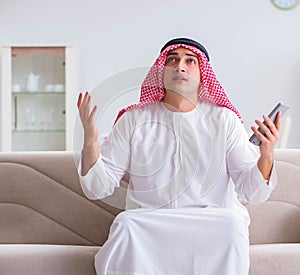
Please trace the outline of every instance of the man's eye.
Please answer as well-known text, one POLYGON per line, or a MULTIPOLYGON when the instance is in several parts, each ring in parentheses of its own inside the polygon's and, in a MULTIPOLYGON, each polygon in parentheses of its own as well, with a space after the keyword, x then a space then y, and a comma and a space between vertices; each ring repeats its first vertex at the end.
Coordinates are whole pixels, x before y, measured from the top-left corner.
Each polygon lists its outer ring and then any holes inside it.
POLYGON ((167 62, 175 62, 176 60, 176 58, 174 57, 169 57, 167 60, 167 62))
POLYGON ((196 64, 196 61, 193 59, 188 59, 187 62, 191 64, 196 64))

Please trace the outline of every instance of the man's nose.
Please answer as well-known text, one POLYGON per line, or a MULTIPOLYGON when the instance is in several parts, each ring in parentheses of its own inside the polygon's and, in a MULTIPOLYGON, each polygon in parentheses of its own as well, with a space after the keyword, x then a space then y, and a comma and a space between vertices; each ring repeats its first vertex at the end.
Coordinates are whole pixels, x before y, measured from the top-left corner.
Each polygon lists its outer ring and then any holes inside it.
POLYGON ((178 72, 185 72, 185 69, 183 60, 181 60, 177 63, 176 70, 178 72))

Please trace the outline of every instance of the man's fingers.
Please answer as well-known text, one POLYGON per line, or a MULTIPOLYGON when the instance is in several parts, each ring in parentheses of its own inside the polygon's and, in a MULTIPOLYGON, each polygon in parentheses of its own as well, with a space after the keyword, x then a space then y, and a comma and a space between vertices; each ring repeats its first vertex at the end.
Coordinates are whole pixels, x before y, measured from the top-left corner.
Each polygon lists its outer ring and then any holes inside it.
MULTIPOLYGON (((265 139, 267 138, 263 135, 265 134, 263 134, 259 131, 258 130, 255 126, 252 126, 251 128, 254 133, 259 139, 262 143, 264 139, 265 139)), ((262 127, 261 129, 263 130, 262 127)))
POLYGON ((280 127, 281 117, 281 112, 278 112, 277 117, 276 115, 275 127, 276 127, 278 131, 280 131, 280 127))
POLYGON ((270 133, 270 130, 267 125, 268 122, 267 122, 265 118, 266 124, 262 122, 259 120, 255 120, 255 122, 264 133, 267 134, 269 131, 270 133))
POLYGON ((258 120, 255 120, 255 122, 264 133, 264 135, 253 126, 251 128, 255 134, 262 142, 264 141, 268 141, 273 143, 277 141, 279 137, 279 130, 280 124, 279 126, 280 120, 280 113, 277 121, 276 119, 276 124, 274 124, 272 120, 266 115, 263 115, 264 120, 265 122, 264 123, 258 120))
POLYGON ((83 104, 86 105, 90 97, 90 96, 89 92, 86 92, 83 98, 83 104))
POLYGON ((83 108, 85 108, 90 97, 89 93, 87 91, 83 97, 83 93, 81 92, 80 92, 77 103, 78 109, 83 108))
POLYGON ((84 96, 81 93, 81 96, 79 96, 81 100, 79 107, 79 109, 80 115, 82 119, 87 119, 89 117, 90 113, 91 97, 89 93, 90 92, 86 92, 84 96))
POLYGON ((265 115, 262 117, 265 119, 267 127, 266 134, 268 137, 270 139, 274 137, 275 137, 276 141, 279 137, 280 119, 280 115, 279 113, 279 117, 276 117, 276 121, 274 125, 273 121, 267 116, 265 115), (278 121, 277 119, 278 118, 278 121))
POLYGON ((82 95, 83 97, 82 93, 81 91, 78 97, 77 104, 78 109, 79 109, 82 103, 82 95))
POLYGON ((94 120, 95 115, 97 111, 97 107, 98 109, 97 105, 95 105, 91 112, 90 117, 90 119, 94 120))
POLYGON ((89 92, 86 92, 84 96, 82 95, 84 94, 80 93, 77 104, 79 109, 80 116, 83 124, 86 125, 90 123, 91 121, 93 122, 95 116, 97 111, 97 105, 94 106, 92 110, 93 111, 90 111, 91 107, 91 96, 89 92))

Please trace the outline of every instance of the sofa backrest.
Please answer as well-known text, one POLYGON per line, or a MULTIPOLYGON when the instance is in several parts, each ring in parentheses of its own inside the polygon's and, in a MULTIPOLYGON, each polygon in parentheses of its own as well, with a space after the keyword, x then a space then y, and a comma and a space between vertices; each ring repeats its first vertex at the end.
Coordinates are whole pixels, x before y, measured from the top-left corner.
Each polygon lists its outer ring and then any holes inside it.
MULTIPOLYGON (((115 216, 124 209, 125 195, 126 191, 122 188, 118 188, 113 195, 102 201, 91 201, 86 198, 81 189, 76 168, 79 160, 79 153, 67 152, 35 152, 29 153, 0 153, 0 243, 4 244, 15 243, 28 243, 86 245, 102 245, 107 238, 110 226, 115 216)), ((251 217, 250 232, 250 240, 252 244, 265 243, 300 242, 300 149, 286 150, 276 150, 276 168, 279 182, 268 201, 260 205, 247 205, 251 217)))
POLYGON ((251 218, 250 231, 250 240, 251 244, 280 243, 300 243, 300 149, 278 149, 275 153, 275 165, 278 178, 278 184, 267 201, 260 205, 247 205, 251 218))
POLYGON ((81 245, 102 245, 106 239, 111 224, 115 216, 120 210, 110 206, 100 201, 91 201, 86 198, 81 189, 75 163, 79 157, 79 153, 67 152, 20 152, 18 153, 0 153, 0 243, 4 244, 23 243, 27 243, 40 244, 38 243, 81 245))

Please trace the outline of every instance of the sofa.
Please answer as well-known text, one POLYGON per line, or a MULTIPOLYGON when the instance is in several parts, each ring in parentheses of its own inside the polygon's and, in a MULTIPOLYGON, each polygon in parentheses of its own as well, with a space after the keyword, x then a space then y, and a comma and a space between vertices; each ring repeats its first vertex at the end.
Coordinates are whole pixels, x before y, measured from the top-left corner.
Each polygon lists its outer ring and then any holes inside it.
MULTIPOLYGON (((69 152, 12 152, 8 153, 0 153, 0 275, 96 275, 93 263, 95 253, 99 250, 107 238, 110 226, 115 216, 124 209, 125 188, 117 188, 113 195, 101 201, 90 201, 84 195, 81 189, 76 167, 79 161, 79 153, 69 152)), ((276 154, 276 166, 279 182, 268 201, 260 205, 247 205, 251 217, 250 232, 250 275, 280 275, 300 275, 300 149, 277 149, 276 154)))

